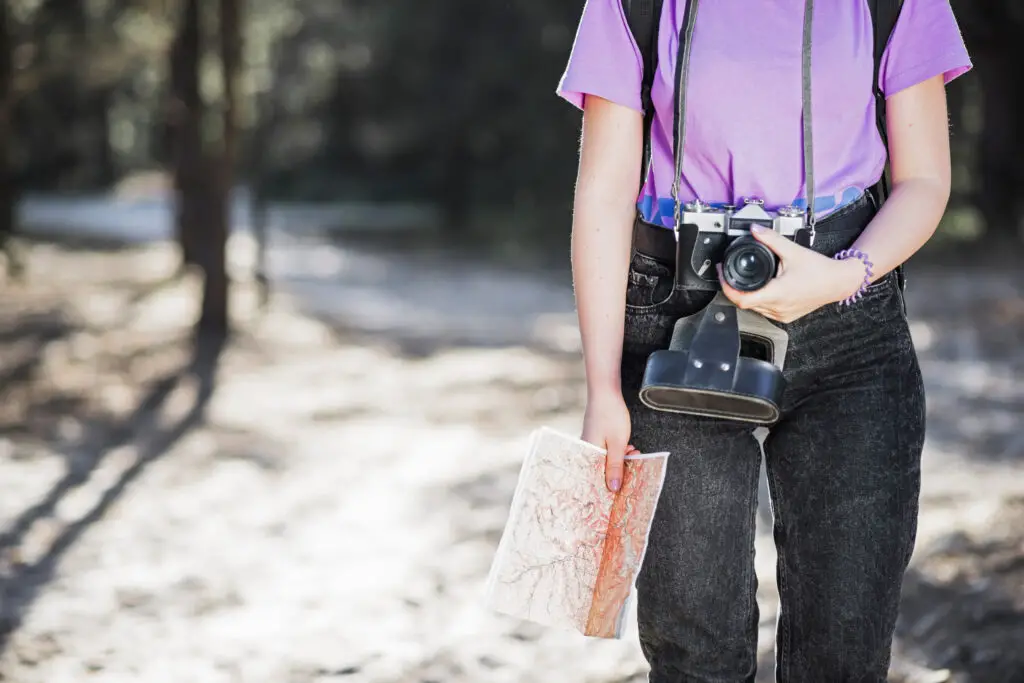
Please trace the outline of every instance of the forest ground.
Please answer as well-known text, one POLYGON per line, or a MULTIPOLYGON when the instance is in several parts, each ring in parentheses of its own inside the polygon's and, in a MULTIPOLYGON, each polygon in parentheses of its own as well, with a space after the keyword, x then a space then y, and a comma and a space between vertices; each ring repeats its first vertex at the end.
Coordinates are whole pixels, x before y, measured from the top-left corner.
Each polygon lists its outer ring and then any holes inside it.
MULTIPOLYGON (((41 239, 29 245, 25 284, 5 284, 0 309, 0 679, 9 683, 135 682, 214 683, 641 683, 646 671, 632 628, 623 642, 588 640, 491 615, 479 608, 480 591, 503 524, 529 431, 542 424, 578 431, 584 395, 570 288, 564 274, 539 274, 431 253, 411 254, 306 237, 278 240, 274 250, 274 293, 264 311, 251 284, 240 278, 233 301, 238 332, 229 345, 193 353, 187 341, 199 289, 191 278, 174 279, 174 250, 162 241, 133 245, 41 239)), ((892 680, 907 683, 1018 683, 1024 680, 1024 398, 1024 274, 1019 269, 922 267, 911 271, 909 299, 913 331, 927 380, 929 421, 919 542, 905 585, 892 680)), ((770 681, 776 593, 767 501, 762 501, 757 561, 762 605, 760 681, 770 681)), ((240 273, 252 255, 244 238, 233 238, 233 266, 240 273)))

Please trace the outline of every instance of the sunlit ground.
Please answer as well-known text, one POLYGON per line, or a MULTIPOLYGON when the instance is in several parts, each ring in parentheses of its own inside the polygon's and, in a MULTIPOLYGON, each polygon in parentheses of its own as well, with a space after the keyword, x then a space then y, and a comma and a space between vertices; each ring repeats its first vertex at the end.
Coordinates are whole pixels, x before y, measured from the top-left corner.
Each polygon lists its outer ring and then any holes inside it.
MULTIPOLYGON (((159 243, 130 250, 87 251, 37 243, 29 252, 29 280, 1 302, 0 367, 5 392, 0 413, 0 598, 0 679, 26 683, 160 681, 281 683, 343 680, 364 683, 530 682, 640 683, 646 670, 632 630, 623 642, 590 641, 490 615, 479 608, 480 591, 504 520, 529 431, 542 424, 576 432, 584 405, 571 292, 562 281, 459 262, 404 259, 283 237, 271 259, 276 282, 269 310, 260 314, 252 285, 241 279, 234 302, 239 333, 212 375, 191 363, 185 328, 198 307, 196 283, 173 281, 174 253, 159 243)), ((1009 681, 1024 668, 1018 647, 1024 634, 1024 442, 1021 437, 1024 312, 1019 302, 1020 275, 996 274, 969 280, 945 271, 912 277, 913 328, 928 378, 930 426, 919 550, 908 579, 894 681, 1009 681)), ((762 606, 762 681, 771 680, 770 641, 775 620, 772 545, 764 527, 757 543, 762 606)), ((233 241, 232 262, 239 277, 249 266, 252 245, 241 235, 233 241)))

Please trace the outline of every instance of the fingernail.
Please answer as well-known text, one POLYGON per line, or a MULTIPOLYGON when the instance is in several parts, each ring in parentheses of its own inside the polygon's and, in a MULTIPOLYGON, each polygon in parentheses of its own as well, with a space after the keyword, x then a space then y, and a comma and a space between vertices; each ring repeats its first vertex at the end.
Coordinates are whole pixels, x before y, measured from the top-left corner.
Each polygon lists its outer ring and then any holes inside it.
POLYGON ((618 491, 620 487, 621 483, 619 479, 614 479, 610 481, 611 490, 614 491, 618 491))
POLYGON ((751 232, 756 233, 760 233, 764 231, 765 230, 764 226, 763 226, 755 224, 750 227, 751 232))

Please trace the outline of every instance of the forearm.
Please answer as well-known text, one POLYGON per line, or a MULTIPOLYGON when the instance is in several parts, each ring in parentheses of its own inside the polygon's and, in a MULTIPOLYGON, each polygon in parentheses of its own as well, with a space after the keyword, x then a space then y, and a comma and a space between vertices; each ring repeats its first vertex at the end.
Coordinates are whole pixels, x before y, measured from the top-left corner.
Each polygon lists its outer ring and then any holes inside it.
POLYGON ((641 115, 637 112, 601 99, 588 97, 584 109, 582 143, 574 203, 571 256, 573 277, 588 389, 591 394, 608 389, 620 391, 620 369, 624 328, 625 297, 636 197, 641 164, 642 130, 641 115))
POLYGON ((892 167, 893 190, 875 218, 853 246, 869 255, 874 265, 874 279, 878 279, 906 261, 927 242, 935 232, 948 203, 951 181, 948 121, 943 76, 937 76, 894 95, 888 101, 889 154, 892 167))
POLYGON ((932 237, 945 211, 949 196, 949 185, 938 179, 922 179, 906 179, 897 184, 877 215, 857 240, 853 246, 868 255, 874 266, 872 279, 876 280, 905 262, 932 237))
POLYGON ((633 202, 628 198, 597 194, 582 181, 577 190, 572 233, 572 269, 580 331, 582 339, 588 394, 609 389, 619 390, 624 318, 625 295, 631 240, 631 231, 635 210, 633 202))

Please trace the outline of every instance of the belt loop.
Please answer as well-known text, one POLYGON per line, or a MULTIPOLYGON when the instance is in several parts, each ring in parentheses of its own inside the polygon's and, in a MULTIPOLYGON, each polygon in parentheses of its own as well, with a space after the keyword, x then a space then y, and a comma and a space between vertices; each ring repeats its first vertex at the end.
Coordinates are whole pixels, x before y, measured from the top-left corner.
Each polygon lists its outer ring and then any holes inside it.
POLYGON ((865 189, 865 193, 869 199, 871 204, 873 208, 876 212, 880 209, 880 199, 876 195, 876 189, 874 187, 865 189))

